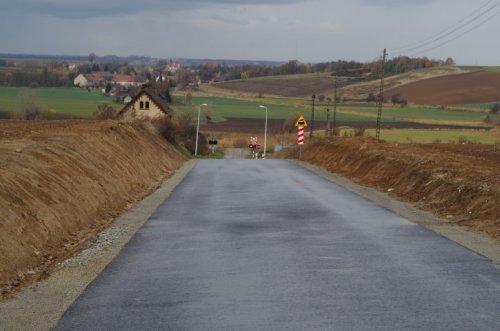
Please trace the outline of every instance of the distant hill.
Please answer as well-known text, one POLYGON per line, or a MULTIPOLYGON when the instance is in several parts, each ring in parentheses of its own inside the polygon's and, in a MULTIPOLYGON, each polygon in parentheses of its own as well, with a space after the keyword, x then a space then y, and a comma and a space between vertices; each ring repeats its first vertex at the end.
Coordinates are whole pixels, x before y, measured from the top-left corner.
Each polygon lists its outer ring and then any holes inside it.
MULTIPOLYGON (((244 93, 255 96, 260 93, 267 96, 271 95, 287 97, 310 97, 314 92, 318 95, 324 95, 328 97, 333 97, 334 82, 334 78, 331 73, 318 73, 314 74, 305 74, 263 77, 230 81, 223 82, 211 85, 211 90, 218 90, 222 93, 229 91, 233 92, 244 93)), ((395 88, 405 84, 440 76, 450 76, 470 72, 466 69, 445 66, 413 71, 402 74, 391 76, 386 78, 385 85, 387 89, 395 88)), ((379 90, 380 80, 376 79, 361 82, 343 77, 339 77, 339 83, 338 96, 350 100, 358 100, 365 101, 370 93, 377 94, 379 90)))
MULTIPOLYGON (((223 65, 237 65, 241 66, 248 65, 278 66, 283 64, 285 62, 275 61, 241 60, 219 59, 201 59, 179 58, 154 58, 147 56, 137 56, 131 55, 129 56, 105 55, 103 56, 97 56, 96 59, 101 62, 108 63, 121 63, 144 64, 152 64, 160 60, 169 60, 171 59, 180 64, 186 66, 202 64, 207 62, 211 62, 223 65)), ((89 56, 76 55, 30 54, 0 53, 0 59, 23 60, 31 60, 47 62, 52 61, 81 62, 88 62, 89 56)))

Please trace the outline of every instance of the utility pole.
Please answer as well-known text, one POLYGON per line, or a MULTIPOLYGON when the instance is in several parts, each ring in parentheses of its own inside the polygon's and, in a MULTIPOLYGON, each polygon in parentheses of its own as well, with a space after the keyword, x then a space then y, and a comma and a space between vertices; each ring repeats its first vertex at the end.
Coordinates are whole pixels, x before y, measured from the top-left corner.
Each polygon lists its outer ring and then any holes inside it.
POLYGON ((316 95, 317 94, 313 93, 312 98, 312 116, 311 121, 310 134, 310 138, 314 137, 313 136, 314 127, 315 113, 315 103, 316 95))
POLYGON ((330 136, 331 131, 330 114, 330 110, 331 98, 328 98, 327 101, 327 110, 326 108, 327 116, 327 125, 326 136, 330 136))
POLYGON ((333 126, 331 135, 335 135, 336 129, 336 125, 337 125, 336 121, 337 107, 337 88, 338 84, 337 80, 337 76, 335 76, 334 81, 334 102, 333 107, 334 105, 333 120, 333 126))
POLYGON ((384 97, 384 85, 385 71, 385 67, 387 52, 385 48, 384 49, 383 53, 382 68, 379 98, 377 119, 376 128, 376 138, 378 142, 380 139, 381 122, 382 116, 382 112, 384 97))

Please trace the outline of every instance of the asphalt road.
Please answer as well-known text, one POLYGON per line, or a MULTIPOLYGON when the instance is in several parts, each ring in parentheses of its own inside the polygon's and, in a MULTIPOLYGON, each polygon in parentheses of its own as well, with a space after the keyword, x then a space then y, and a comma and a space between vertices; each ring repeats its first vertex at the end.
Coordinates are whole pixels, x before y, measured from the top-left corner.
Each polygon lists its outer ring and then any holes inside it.
POLYGON ((200 162, 126 246, 119 255, 68 310, 59 323, 57 330, 500 330, 500 268, 484 258, 430 231, 412 223, 294 164, 279 160, 207 160, 200 162))

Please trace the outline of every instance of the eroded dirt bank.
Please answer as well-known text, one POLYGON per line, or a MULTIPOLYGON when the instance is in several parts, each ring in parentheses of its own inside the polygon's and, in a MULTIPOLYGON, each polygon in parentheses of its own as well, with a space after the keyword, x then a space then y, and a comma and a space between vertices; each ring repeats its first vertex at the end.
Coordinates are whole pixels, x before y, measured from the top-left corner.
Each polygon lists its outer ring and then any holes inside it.
POLYGON ((5 296, 24 283, 44 278, 52 265, 77 251, 96 233, 108 226, 117 215, 148 194, 185 162, 186 158, 163 139, 141 126, 109 121, 53 121, 49 122, 19 121, 0 121, 0 284, 1 296, 5 296))
MULTIPOLYGON (((416 203, 419 208, 434 212, 450 223, 469 227, 475 231, 485 233, 500 241, 500 151, 491 145, 453 144, 411 144, 379 143, 372 139, 339 138, 317 140, 306 145, 302 151, 302 160, 325 168, 330 171, 344 175, 358 183, 376 188, 406 201, 416 203)), ((295 148, 285 152, 284 157, 297 158, 299 153, 295 148)))

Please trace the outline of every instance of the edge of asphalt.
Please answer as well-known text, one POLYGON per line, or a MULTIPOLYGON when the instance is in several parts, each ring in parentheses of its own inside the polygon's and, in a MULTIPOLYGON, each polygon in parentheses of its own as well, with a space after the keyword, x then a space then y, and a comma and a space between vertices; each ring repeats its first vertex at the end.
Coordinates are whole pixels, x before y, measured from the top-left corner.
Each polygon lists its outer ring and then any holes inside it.
POLYGON ((321 167, 306 162, 295 160, 288 160, 342 187, 395 213, 412 222, 429 229, 442 236, 476 253, 489 259, 495 264, 500 265, 500 242, 483 234, 471 231, 465 227, 451 224, 440 218, 430 212, 422 211, 410 203, 400 201, 387 193, 368 187, 360 185, 341 175, 332 173, 321 167))
POLYGON ((123 247, 151 216, 165 199, 169 197, 172 192, 192 169, 198 161, 192 159, 175 171, 174 175, 162 183, 160 187, 129 210, 115 219, 111 226, 99 234, 92 242, 89 247, 78 253, 74 256, 60 263, 57 269, 53 271, 49 277, 22 290, 14 298, 0 303, 0 330, 48 330, 55 327, 64 313, 86 288, 119 253, 123 247))

